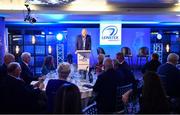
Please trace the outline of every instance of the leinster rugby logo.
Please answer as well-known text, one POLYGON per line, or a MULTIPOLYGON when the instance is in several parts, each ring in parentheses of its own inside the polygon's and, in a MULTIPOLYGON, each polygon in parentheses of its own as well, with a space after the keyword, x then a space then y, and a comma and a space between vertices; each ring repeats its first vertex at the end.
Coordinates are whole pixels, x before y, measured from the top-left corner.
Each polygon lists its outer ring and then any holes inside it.
POLYGON ((119 29, 115 26, 110 26, 112 25, 105 27, 102 31, 102 39, 115 40, 119 39, 118 38, 117 34, 118 30, 119 29))

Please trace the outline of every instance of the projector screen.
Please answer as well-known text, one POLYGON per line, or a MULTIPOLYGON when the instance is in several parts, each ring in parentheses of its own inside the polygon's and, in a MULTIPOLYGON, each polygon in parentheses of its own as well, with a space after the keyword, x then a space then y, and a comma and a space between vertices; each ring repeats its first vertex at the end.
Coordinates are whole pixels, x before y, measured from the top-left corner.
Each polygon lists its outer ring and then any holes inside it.
POLYGON ((120 23, 115 24, 114 22, 113 24, 107 23, 100 23, 100 45, 121 45, 121 34, 122 24, 120 23))

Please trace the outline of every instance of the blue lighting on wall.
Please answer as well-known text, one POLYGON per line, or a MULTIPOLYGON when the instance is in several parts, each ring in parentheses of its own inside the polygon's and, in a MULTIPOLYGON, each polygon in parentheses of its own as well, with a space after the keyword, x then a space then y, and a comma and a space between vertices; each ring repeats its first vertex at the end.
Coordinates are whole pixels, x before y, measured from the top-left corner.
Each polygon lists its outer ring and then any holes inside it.
POLYGON ((62 33, 58 33, 56 36, 57 40, 62 41, 63 39, 63 34, 62 33))

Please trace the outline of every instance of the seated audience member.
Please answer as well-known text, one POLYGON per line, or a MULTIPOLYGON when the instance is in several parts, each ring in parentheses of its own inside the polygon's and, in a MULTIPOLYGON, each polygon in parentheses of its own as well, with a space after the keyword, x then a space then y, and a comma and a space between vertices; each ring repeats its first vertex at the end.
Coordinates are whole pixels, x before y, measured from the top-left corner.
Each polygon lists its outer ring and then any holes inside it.
POLYGON ((35 93, 31 92, 32 90, 30 92, 29 88, 26 87, 25 83, 21 80, 20 79, 21 67, 19 63, 15 62, 11 62, 8 66, 7 68, 8 74, 3 80, 0 86, 1 95, 0 96, 0 113, 35 113, 37 112, 37 108, 38 106, 36 102, 37 102, 35 93))
POLYGON ((32 81, 38 80, 38 78, 35 78, 29 67, 29 64, 31 60, 31 54, 28 52, 23 52, 21 56, 22 61, 21 66, 22 70, 21 74, 21 78, 23 79, 26 84, 30 84, 32 81))
POLYGON ((99 54, 98 57, 98 64, 97 62, 95 69, 96 67, 96 73, 99 75, 103 70, 104 64, 103 66, 104 56, 103 54, 99 54))
POLYGON ((157 72, 157 69, 161 64, 159 60, 159 55, 157 53, 153 53, 151 57, 152 58, 150 62, 148 62, 143 66, 142 71, 143 75, 146 71, 152 71, 157 72))
POLYGON ((67 57, 67 61, 69 64, 73 64, 73 58, 72 54, 68 54, 67 57))
POLYGON ((81 97, 80 92, 77 86, 73 84, 64 83, 57 91, 57 93, 55 103, 55 108, 54 113, 59 114, 80 114, 81 112, 81 97))
POLYGON ((172 104, 174 105, 178 105, 175 107, 178 109, 174 110, 179 113, 180 113, 180 71, 177 67, 176 69, 176 64, 178 63, 179 57, 176 53, 170 53, 167 58, 167 62, 166 63, 161 65, 158 69, 157 72, 159 73, 157 74, 164 75, 160 77, 161 80, 163 84, 163 86, 165 89, 166 93, 170 98, 170 100, 175 100, 176 104, 172 104))
POLYGON ((125 60, 123 53, 120 52, 116 54, 116 59, 117 59, 119 64, 119 68, 124 68, 131 71, 131 70, 128 64, 125 60))
POLYGON ((7 53, 6 53, 4 57, 4 62, 0 67, 0 82, 6 75, 7 77, 7 65, 10 63, 15 61, 15 58, 13 54, 7 53))
POLYGON ((142 92, 142 96, 141 105, 140 110, 141 108, 141 113, 146 114, 165 114, 170 113, 169 104, 164 91, 161 85, 161 83, 158 75, 154 72, 149 72, 145 73, 145 74, 143 78, 144 80, 144 84, 142 92))
POLYGON ((134 75, 133 74, 129 69, 125 68, 123 68, 119 67, 119 63, 118 60, 115 59, 113 60, 114 66, 115 71, 119 74, 120 77, 121 75, 121 80, 122 78, 121 83, 122 85, 126 85, 132 83, 135 85, 134 83, 136 82, 135 79, 134 75))
POLYGON ((46 88, 46 92, 48 100, 48 112, 51 113, 53 112, 54 106, 53 107, 54 103, 54 99, 57 91, 59 87, 60 87, 65 83, 71 83, 67 81, 66 81, 68 76, 69 76, 70 71, 70 67, 69 63, 65 62, 64 62, 60 64, 58 68, 58 75, 59 79, 49 80, 46 88))
POLYGON ((42 72, 43 75, 45 75, 49 73, 50 71, 54 71, 55 69, 54 63, 54 59, 53 56, 49 55, 45 57, 44 61, 41 72, 42 72))
POLYGON ((179 71, 176 67, 177 62, 178 64, 179 57, 178 55, 174 53, 170 53, 167 58, 167 63, 163 64, 159 67, 157 73, 158 71, 158 74, 166 76, 166 86, 164 86, 166 92, 168 96, 179 97, 180 97, 180 91, 179 93, 180 89, 180 69, 179 71))
POLYGON ((104 63, 105 72, 104 72, 98 76, 97 80, 93 88, 93 90, 96 96, 95 99, 96 97, 97 107, 98 113, 111 113, 115 112, 116 98, 116 91, 117 87, 119 84, 121 79, 120 78, 117 73, 113 68, 112 60, 109 58, 107 58, 104 63))

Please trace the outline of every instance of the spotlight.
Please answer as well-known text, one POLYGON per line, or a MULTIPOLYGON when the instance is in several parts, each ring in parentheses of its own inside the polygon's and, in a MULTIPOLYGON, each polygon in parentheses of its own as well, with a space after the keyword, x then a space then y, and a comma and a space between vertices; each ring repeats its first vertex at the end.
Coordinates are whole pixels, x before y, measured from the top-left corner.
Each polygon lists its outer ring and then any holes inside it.
POLYGON ((56 35, 57 40, 62 41, 63 37, 63 34, 59 33, 56 35))
POLYGON ((34 23, 38 22, 37 21, 34 17, 31 16, 31 10, 29 6, 30 5, 26 3, 24 4, 27 9, 27 14, 24 19, 25 22, 34 23))
POLYGON ((162 39, 162 35, 158 33, 157 35, 157 39, 160 40, 162 39))

